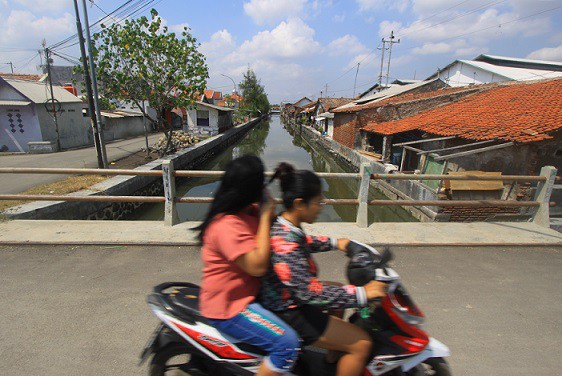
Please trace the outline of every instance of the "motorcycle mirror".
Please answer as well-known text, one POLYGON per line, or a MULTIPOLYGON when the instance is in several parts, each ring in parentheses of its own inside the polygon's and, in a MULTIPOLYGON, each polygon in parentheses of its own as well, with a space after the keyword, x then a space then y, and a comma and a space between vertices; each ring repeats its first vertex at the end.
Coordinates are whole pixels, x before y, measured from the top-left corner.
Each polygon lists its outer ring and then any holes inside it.
POLYGON ((385 265, 390 261, 393 259, 393 255, 389 248, 384 248, 381 253, 381 259, 379 263, 381 265, 385 265))

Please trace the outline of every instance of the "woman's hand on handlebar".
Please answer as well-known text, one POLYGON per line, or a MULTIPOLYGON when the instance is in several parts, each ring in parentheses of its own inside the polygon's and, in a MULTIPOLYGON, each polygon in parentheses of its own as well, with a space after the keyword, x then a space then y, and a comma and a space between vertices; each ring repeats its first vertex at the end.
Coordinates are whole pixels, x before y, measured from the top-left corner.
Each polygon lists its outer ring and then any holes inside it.
POLYGON ((387 286, 387 284, 382 282, 376 281, 370 281, 370 282, 363 286, 365 290, 366 296, 368 300, 372 300, 377 298, 381 298, 385 296, 386 296, 387 286))

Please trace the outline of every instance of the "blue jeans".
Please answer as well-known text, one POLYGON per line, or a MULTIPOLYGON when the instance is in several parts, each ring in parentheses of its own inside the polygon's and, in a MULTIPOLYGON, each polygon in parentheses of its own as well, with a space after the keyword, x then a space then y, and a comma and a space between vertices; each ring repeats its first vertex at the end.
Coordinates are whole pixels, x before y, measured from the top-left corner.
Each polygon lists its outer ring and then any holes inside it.
POLYGON ((232 318, 223 320, 215 319, 208 319, 211 325, 222 333, 238 341, 247 343, 262 349, 269 354, 264 360, 267 367, 273 371, 279 373, 284 373, 290 371, 293 367, 300 350, 300 339, 294 330, 271 312, 267 310, 257 303, 252 303, 243 311, 232 318))

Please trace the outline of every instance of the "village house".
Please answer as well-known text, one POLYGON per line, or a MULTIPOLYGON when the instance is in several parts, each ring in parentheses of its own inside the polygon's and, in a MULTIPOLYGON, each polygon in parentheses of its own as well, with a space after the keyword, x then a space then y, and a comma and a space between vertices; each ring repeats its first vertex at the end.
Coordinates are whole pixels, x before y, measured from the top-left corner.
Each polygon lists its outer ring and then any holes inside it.
MULTIPOLYGON (((362 146, 368 146, 387 142, 387 150, 398 151, 399 160, 392 159, 400 164, 400 170, 409 171, 417 170, 421 173, 443 173, 467 170, 496 171, 506 174, 537 175, 543 165, 553 165, 558 168, 562 167, 562 78, 522 83, 509 83, 485 85, 447 95, 449 102, 438 106, 434 101, 432 108, 399 119, 384 121, 370 121, 361 128, 362 146)), ((386 150, 382 159, 390 156, 386 150)), ((449 93, 459 89, 448 89, 449 93)), ((436 99, 444 95, 431 97, 436 99)))
POLYGON ((527 81, 551 78, 562 77, 562 62, 558 62, 515 58, 482 54, 471 60, 456 60, 428 77, 428 80, 439 78, 452 87, 511 81, 527 81))
POLYGON ((197 134, 216 135, 224 132, 233 127, 233 122, 232 115, 233 109, 226 107, 218 106, 200 101, 198 101, 195 108, 187 110, 182 109, 182 115, 185 116, 185 121, 183 127, 184 131, 197 134))
POLYGON ((369 88, 365 91, 361 93, 357 96, 358 99, 370 96, 379 92, 390 88, 394 86, 400 86, 409 85, 423 81, 421 80, 396 79, 387 85, 383 84, 376 83, 369 88))
POLYGON ((313 117, 317 127, 322 133, 330 137, 333 137, 334 128, 333 125, 334 114, 330 112, 333 109, 339 107, 348 103, 354 99, 348 98, 319 98, 316 102, 313 112, 313 117))
POLYGON ((84 117, 83 111, 87 106, 81 99, 59 86, 53 86, 55 108, 57 112, 58 130, 53 117, 52 109, 53 105, 47 105, 51 97, 50 90, 45 82, 31 81, 9 78, 0 78, 0 151, 27 152, 41 142, 41 148, 45 148, 49 151, 57 150, 59 146, 63 149, 77 147, 93 143, 93 138, 88 118, 84 117))
MULTIPOLYGON (((376 93, 370 96, 355 100, 347 104, 331 110, 334 115, 334 123, 333 140, 345 146, 351 148, 360 148, 360 139, 359 130, 369 122, 375 119, 385 119, 387 120, 399 118, 415 111, 420 111, 434 105, 432 103, 419 103, 415 106, 409 108, 405 113, 397 105, 417 96, 423 96, 425 92, 430 96, 439 96, 447 86, 443 81, 437 79, 406 85, 399 85, 376 93)), ((444 99, 445 103, 448 99, 444 99)))

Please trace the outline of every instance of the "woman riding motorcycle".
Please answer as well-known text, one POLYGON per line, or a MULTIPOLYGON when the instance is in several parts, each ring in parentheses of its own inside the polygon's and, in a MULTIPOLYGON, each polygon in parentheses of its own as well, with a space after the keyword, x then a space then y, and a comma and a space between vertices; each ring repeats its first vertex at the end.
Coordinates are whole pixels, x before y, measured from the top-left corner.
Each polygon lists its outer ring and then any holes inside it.
POLYGON ((307 170, 298 171, 286 163, 280 163, 272 179, 279 178, 286 211, 276 218, 271 228, 272 265, 267 273, 262 279, 262 287, 259 299, 263 306, 272 311, 296 330, 305 345, 311 344, 315 346, 344 353, 337 364, 337 375, 357 376, 362 375, 366 361, 371 351, 372 343, 368 334, 358 327, 328 314, 323 310, 365 306, 370 299, 384 296, 386 285, 380 282, 372 281, 362 287, 350 285, 342 286, 324 284, 317 279, 317 267, 310 254, 338 249, 345 252, 350 243, 349 239, 331 239, 327 237, 306 235, 301 227, 301 223, 314 223, 321 209, 322 201, 321 182, 317 175, 307 170))

